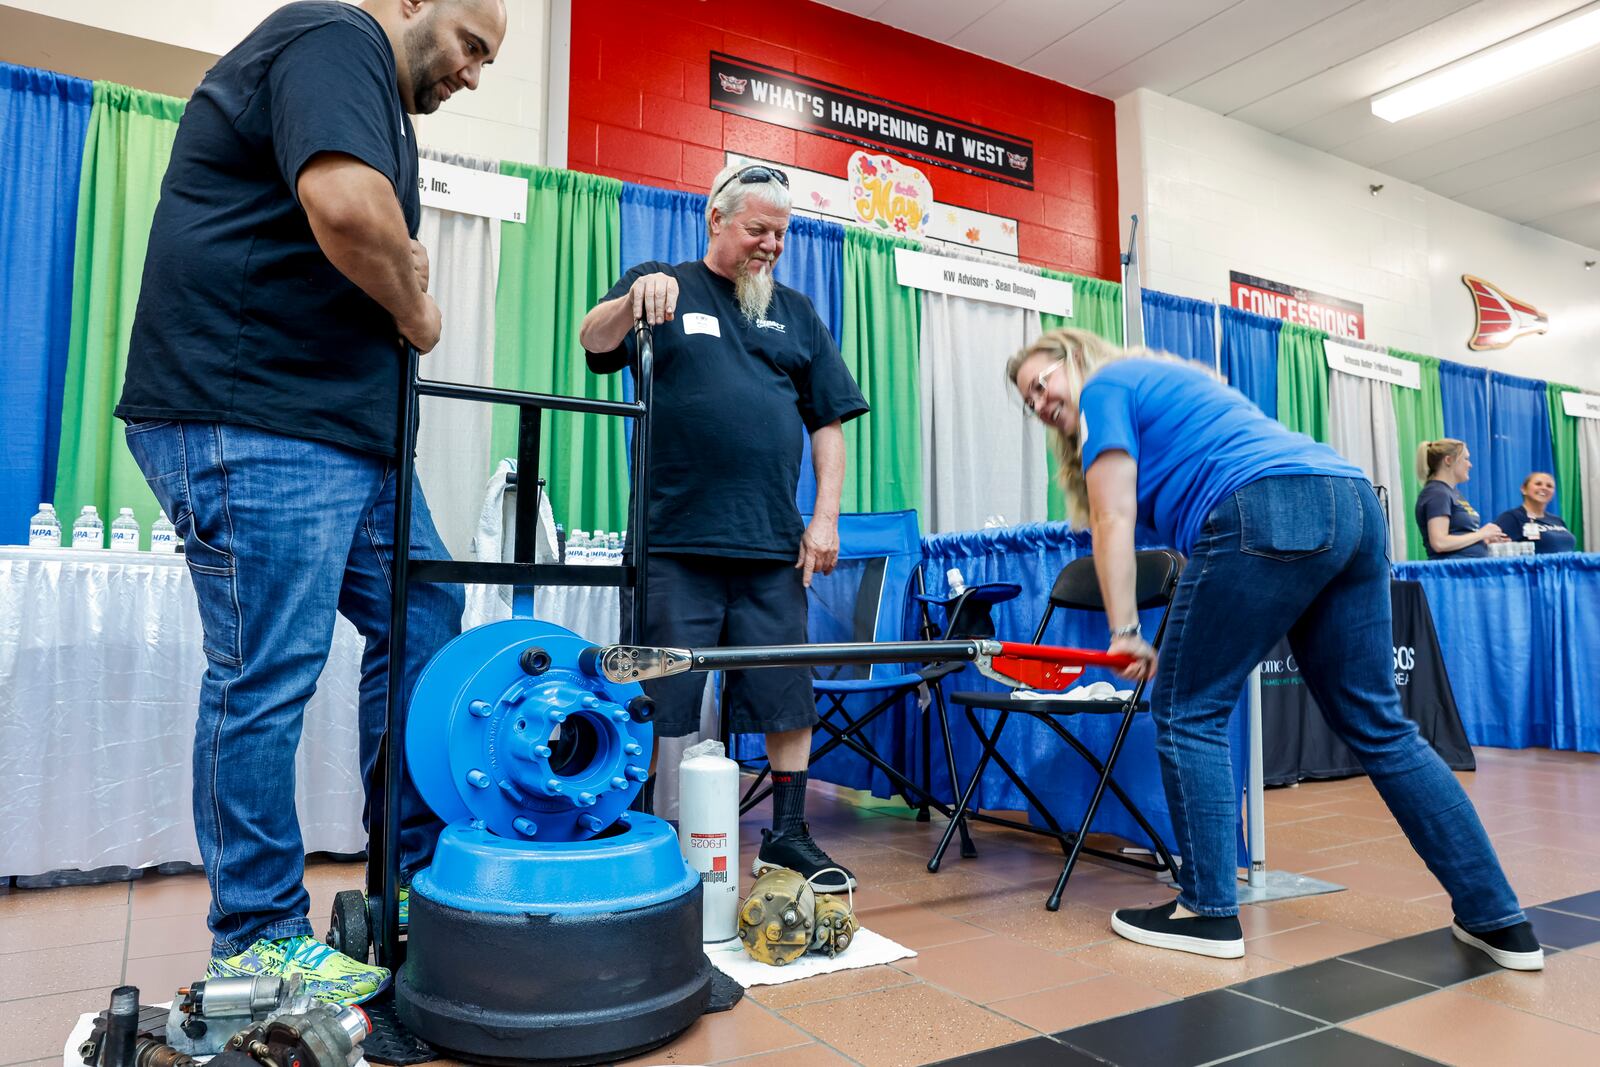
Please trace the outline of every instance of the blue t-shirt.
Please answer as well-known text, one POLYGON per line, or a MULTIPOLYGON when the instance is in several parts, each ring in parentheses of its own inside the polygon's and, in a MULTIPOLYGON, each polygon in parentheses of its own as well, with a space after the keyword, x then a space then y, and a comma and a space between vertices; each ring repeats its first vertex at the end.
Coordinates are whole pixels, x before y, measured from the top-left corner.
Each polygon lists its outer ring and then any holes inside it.
POLYGON ((1565 525, 1560 517, 1548 512, 1536 519, 1530 517, 1524 505, 1504 511, 1494 522, 1513 542, 1534 541, 1536 554, 1544 554, 1577 551, 1576 537, 1565 525))
POLYGON ((393 453, 401 362, 397 328, 391 315, 344 276, 322 252, 296 196, 299 173, 317 152, 352 155, 387 177, 413 237, 420 222, 417 150, 412 123, 401 107, 391 43, 375 19, 358 7, 338 2, 303 2, 280 7, 212 68, 188 103, 178 128, 151 229, 118 416, 234 423, 382 454, 393 453))
POLYGON ((1427 530, 1429 520, 1436 517, 1449 517, 1448 533, 1454 535, 1474 532, 1480 528, 1481 522, 1477 512, 1456 489, 1439 480, 1429 480, 1419 492, 1415 510, 1415 515, 1429 559, 1450 559, 1486 557, 1489 553, 1487 545, 1480 541, 1451 552, 1439 553, 1434 550, 1428 537, 1427 530))
POLYGON ((1186 555, 1190 553, 1211 510, 1242 487, 1263 477, 1312 474, 1365 479, 1364 473, 1329 448, 1270 419, 1246 397, 1197 367, 1172 360, 1137 358, 1108 363, 1083 386, 1079 406, 1085 472, 1105 451, 1124 450, 1138 463, 1138 520, 1186 555))

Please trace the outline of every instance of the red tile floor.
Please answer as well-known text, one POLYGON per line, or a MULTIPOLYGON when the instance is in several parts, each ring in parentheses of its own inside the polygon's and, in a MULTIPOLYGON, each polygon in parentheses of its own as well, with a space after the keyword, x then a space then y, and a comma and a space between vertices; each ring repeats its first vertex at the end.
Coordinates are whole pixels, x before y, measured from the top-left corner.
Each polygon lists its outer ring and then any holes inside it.
MULTIPOLYGON (((918 951, 913 960, 752 990, 733 1011, 705 1017, 676 1041, 633 1062, 659 1064, 919 1064, 1036 1038, 1447 925, 1449 904, 1364 778, 1274 790, 1267 797, 1270 867, 1315 875, 1349 887, 1345 892, 1244 908, 1247 956, 1241 961, 1219 961, 1149 949, 1118 940, 1108 928, 1110 908, 1167 899, 1170 889, 1139 873, 1086 861, 1075 874, 1060 913, 1046 913, 1042 903, 1059 869, 1059 853, 1045 840, 979 825, 979 858, 949 858, 938 876, 923 869, 943 823, 917 824, 901 805, 814 785, 809 814, 817 840, 862 878, 856 904, 865 925, 918 951)), ((135 882, 80 888, 0 891, 0 1063, 59 1064, 62 1044, 79 1013, 104 1008, 111 986, 137 984, 152 1003, 201 974, 206 961, 206 884, 201 876, 150 876, 135 882)), ((1543 975, 1494 973, 1347 1021, 1342 1028, 1450 1065, 1600 1064, 1600 943, 1553 955, 1543 975)), ((1600 890, 1600 756, 1480 749, 1478 771, 1459 776, 1474 799, 1525 905, 1600 890)), ((360 863, 313 863, 306 872, 314 922, 325 924, 333 893, 362 883, 360 863)), ((744 823, 746 861, 766 816, 759 808, 744 823)))

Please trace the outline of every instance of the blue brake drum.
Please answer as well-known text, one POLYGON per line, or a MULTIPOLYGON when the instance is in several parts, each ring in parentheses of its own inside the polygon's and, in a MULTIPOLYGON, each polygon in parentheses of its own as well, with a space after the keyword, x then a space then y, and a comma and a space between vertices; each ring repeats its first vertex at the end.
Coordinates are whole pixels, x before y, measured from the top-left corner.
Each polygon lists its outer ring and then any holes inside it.
POLYGON ((594 643, 543 620, 513 618, 470 629, 441 648, 424 669, 413 694, 406 730, 406 755, 411 776, 424 800, 445 822, 476 821, 506 840, 585 841, 611 826, 632 801, 647 776, 654 730, 648 722, 634 722, 626 705, 644 692, 638 684, 614 684, 582 670, 579 656, 594 643), (524 652, 543 648, 551 665, 532 675, 521 664, 524 652))

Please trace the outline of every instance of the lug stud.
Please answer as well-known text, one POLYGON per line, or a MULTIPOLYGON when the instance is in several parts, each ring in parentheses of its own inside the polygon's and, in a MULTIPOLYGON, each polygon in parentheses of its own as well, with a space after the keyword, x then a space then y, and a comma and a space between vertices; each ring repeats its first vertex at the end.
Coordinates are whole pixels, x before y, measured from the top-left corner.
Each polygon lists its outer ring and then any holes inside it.
POLYGON ((491 783, 490 777, 484 772, 478 769, 473 769, 467 773, 466 778, 469 783, 476 788, 481 789, 487 788, 491 783))

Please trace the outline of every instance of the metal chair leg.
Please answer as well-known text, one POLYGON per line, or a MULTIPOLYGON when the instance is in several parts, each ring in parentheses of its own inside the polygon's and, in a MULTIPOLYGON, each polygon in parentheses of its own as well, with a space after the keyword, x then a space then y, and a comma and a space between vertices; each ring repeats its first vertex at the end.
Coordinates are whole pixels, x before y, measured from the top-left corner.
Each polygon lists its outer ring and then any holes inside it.
MULTIPOLYGON (((971 798, 994 751, 992 742, 977 725, 974 718, 975 732, 979 735, 984 751, 972 776, 962 793, 954 813, 942 836, 941 841, 926 866, 930 873, 937 873, 944 854, 958 826, 965 826, 965 815, 971 798)), ((1002 711, 993 736, 996 740, 1002 731, 1009 713, 1002 711)), ((970 708, 967 715, 972 718, 970 708)))

